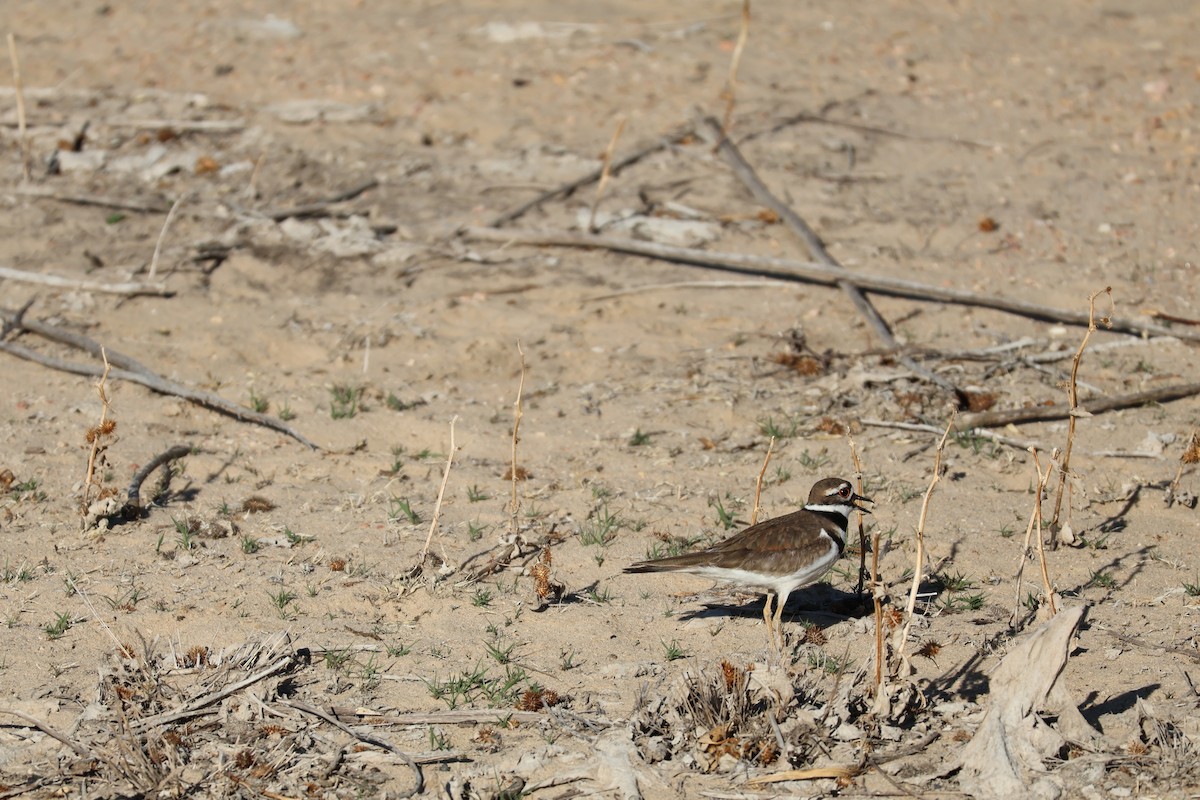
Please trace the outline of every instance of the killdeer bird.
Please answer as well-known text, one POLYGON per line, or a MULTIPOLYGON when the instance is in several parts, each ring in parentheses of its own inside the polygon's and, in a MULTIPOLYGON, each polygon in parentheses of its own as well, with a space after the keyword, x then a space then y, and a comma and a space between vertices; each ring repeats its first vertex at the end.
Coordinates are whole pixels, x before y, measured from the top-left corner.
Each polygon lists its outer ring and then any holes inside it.
POLYGON ((739 586, 765 589, 767 593, 763 614, 773 646, 782 649, 781 614, 791 592, 820 580, 844 551, 849 517, 852 511, 871 512, 857 503, 872 500, 856 494, 850 482, 839 478, 824 478, 814 484, 801 510, 756 524, 705 550, 635 563, 624 570, 631 573, 678 571, 732 583, 739 586), (777 604, 773 617, 771 611, 773 599, 777 604))

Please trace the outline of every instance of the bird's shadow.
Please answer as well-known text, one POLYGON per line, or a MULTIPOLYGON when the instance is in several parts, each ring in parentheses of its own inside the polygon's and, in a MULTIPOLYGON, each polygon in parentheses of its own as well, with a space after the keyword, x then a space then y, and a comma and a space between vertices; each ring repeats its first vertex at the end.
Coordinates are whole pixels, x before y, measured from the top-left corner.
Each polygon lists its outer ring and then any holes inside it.
MULTIPOLYGON (((820 583, 791 592, 783 616, 785 622, 801 620, 823 628, 843 620, 865 616, 873 612, 869 595, 845 591, 826 584, 820 583)), ((739 617, 762 619, 765 597, 763 593, 755 595, 752 599, 735 603, 710 600, 706 597, 700 600, 700 607, 681 612, 677 617, 684 621, 739 617)), ((734 595, 740 600, 748 595, 737 591, 734 595)))

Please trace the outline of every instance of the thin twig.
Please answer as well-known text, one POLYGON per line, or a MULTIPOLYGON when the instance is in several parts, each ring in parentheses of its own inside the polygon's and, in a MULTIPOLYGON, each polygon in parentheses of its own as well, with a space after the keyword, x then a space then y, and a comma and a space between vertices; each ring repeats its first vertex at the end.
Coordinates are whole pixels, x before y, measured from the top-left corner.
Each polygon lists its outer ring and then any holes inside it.
POLYGON ((31 160, 30 143, 27 131, 26 113, 23 84, 21 74, 19 57, 14 34, 10 32, 7 36, 7 41, 10 57, 16 101, 16 106, 18 122, 18 132, 22 156, 22 169, 23 181, 27 183, 31 180, 31 160))
POLYGON ((238 132, 244 129, 246 125, 246 121, 241 119, 223 120, 194 120, 172 119, 138 118, 124 118, 118 117, 105 119, 106 124, 113 127, 130 127, 142 129, 157 130, 168 129, 177 133, 199 132, 204 133, 229 133, 238 132))
POLYGON ((594 233, 597 231, 596 224, 596 217, 597 211, 611 177, 611 169, 615 150, 626 124, 626 117, 621 117, 612 136, 609 144, 605 151, 599 180, 597 184, 596 193, 591 208, 589 217, 588 230, 594 233))
MULTIPOLYGON (((524 202, 492 219, 487 226, 491 228, 499 228, 520 218, 530 211, 551 200, 569 197, 577 190, 599 180, 603 173, 603 168, 597 168, 582 176, 524 202)), ((649 144, 642 147, 612 163, 610 173, 615 176, 623 169, 659 151, 670 147, 692 136, 694 132, 692 126, 684 126, 649 144)))
POLYGON ((188 196, 187 192, 175 200, 167 214, 155 245, 147 277, 151 280, 155 279, 163 243, 168 230, 180 206, 188 196))
POLYGON ((50 274, 34 273, 0 266, 0 279, 4 279, 75 290, 132 296, 145 295, 170 297, 174 292, 161 283, 135 282, 111 283, 76 279, 50 274))
POLYGON ((518 340, 517 347, 520 359, 520 376, 517 394, 513 405, 514 411, 514 421, 511 442, 511 461, 510 466, 511 488, 511 495, 509 529, 510 534, 516 534, 518 530, 518 518, 520 506, 518 496, 518 489, 519 471, 517 457, 520 424, 523 415, 522 404, 522 399, 526 370, 524 353, 518 340))
MULTIPOLYGON (((1039 474, 1039 478, 1035 500, 1034 514, 1036 522, 1037 547, 1043 583, 1043 592, 1050 610, 1050 616, 1054 616, 1057 612, 1054 591, 1049 577, 1045 551, 1045 543, 1043 529, 1042 494, 1048 481, 1054 464, 1054 460, 1058 454, 1056 450, 1052 451, 1051 460, 1047 465, 1044 476, 1037 458, 1036 450, 1033 454, 1034 465, 1039 474)), ((1061 474, 1063 465, 1059 464, 1058 468, 1061 474)))
MULTIPOLYGON (((49 324, 25 319, 12 311, 0 307, 0 318, 5 319, 11 330, 27 330, 51 340, 67 344, 100 358, 103 352, 116 368, 108 371, 110 378, 137 383, 161 394, 176 396, 239 420, 258 424, 285 434, 315 450, 319 447, 283 421, 238 405, 211 393, 193 389, 160 376, 130 357, 102 346, 89 337, 68 331, 49 324)), ((0 341, 0 351, 58 370, 79 375, 98 377, 104 374, 105 370, 94 365, 67 361, 42 354, 36 351, 11 342, 0 341)))
POLYGON ((761 468, 757 478, 754 503, 750 524, 752 526, 756 524, 761 507, 760 503, 762 487, 765 473, 773 452, 773 448, 775 441, 775 436, 771 436, 769 442, 767 451, 761 468))
MULTIPOLYGON (((1023 301, 920 283, 886 276, 857 272, 848 274, 818 263, 750 254, 725 254, 613 236, 562 232, 466 227, 459 232, 468 240, 581 248, 599 248, 673 262, 788 281, 834 286, 845 280, 863 290, 885 295, 995 309, 1037 320, 1083 326, 1088 322, 1086 314, 1023 301)), ((1170 336, 1191 341, 1200 341, 1200 332, 1169 329, 1153 323, 1113 319, 1112 331, 1136 335, 1170 336)))
POLYGON ((423 566, 428 555, 429 549, 440 518, 440 513, 456 449, 455 436, 455 425, 459 417, 455 414, 450 421, 449 450, 442 479, 432 515, 429 532, 420 557, 417 564, 423 566))

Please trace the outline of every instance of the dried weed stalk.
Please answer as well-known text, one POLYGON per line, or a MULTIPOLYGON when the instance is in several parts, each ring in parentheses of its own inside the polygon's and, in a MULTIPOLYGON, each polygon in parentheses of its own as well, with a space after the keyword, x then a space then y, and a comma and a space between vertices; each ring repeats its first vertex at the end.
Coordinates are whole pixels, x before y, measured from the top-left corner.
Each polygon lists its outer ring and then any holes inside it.
MULTIPOLYGON (((936 448, 933 474, 924 496, 915 536, 915 550, 913 576, 902 624, 896 624, 886 645, 882 639, 882 630, 886 621, 881 599, 876 597, 877 658, 877 688, 873 710, 878 719, 896 719, 914 703, 922 701, 922 695, 911 679, 914 670, 906 650, 910 632, 916 612, 916 604, 923 575, 925 558, 924 533, 932 494, 941 477, 943 451, 955 421, 952 415, 936 448), (878 665, 887 662, 886 673, 878 665)), ((876 588, 876 594, 882 589, 876 588)))
MULTIPOLYGON (((1055 467, 1059 453, 1056 448, 1052 451, 1044 472, 1041 467, 1036 447, 1030 447, 1028 451, 1032 454, 1037 478, 1034 505, 1027 528, 1016 578, 1016 597, 1013 610, 1009 621, 1010 627, 1016 624, 1021 605, 1022 574, 1029 555, 1032 538, 1036 534, 1043 584, 1044 600, 1049 610, 1049 616, 1054 616, 1057 612, 1055 597, 1048 573, 1043 532, 1043 518, 1042 501, 1051 474, 1055 467)), ((1063 467, 1059 466, 1060 473, 1063 467)))
POLYGON ((721 99, 725 101, 725 108, 721 128, 721 139, 727 138, 731 128, 733 114, 736 103, 736 94, 737 76, 745 46, 747 42, 751 18, 750 5, 750 0, 744 0, 741 17, 741 23, 738 38, 732 54, 729 74, 726 86, 721 95, 721 99))
POLYGON ((18 133, 22 156, 22 168, 23 182, 29 183, 31 176, 31 149, 27 130, 26 111, 19 57, 14 34, 10 32, 7 36, 7 41, 10 57, 15 95, 18 126, 18 133))
POLYGON ((756 485, 755 496, 750 523, 751 526, 757 523, 758 516, 761 510, 760 499, 765 473, 771 459, 776 438, 772 436, 769 442, 767 451, 761 468, 757 478, 756 485))
MULTIPOLYGON (((440 513, 456 449, 455 434, 455 425, 458 419, 456 414, 450 421, 449 434, 450 444, 445 468, 433 512, 429 531, 418 563, 419 567, 423 567, 427 557, 434 534, 437 529, 440 517, 440 513)), ((442 564, 444 569, 449 569, 449 563, 443 550, 442 564)))
POLYGON ((1194 509, 1198 503, 1195 495, 1188 492, 1180 493, 1179 489, 1185 468, 1189 465, 1200 463, 1200 430, 1193 430, 1190 440, 1180 458, 1176 474, 1167 490, 1165 500, 1168 507, 1177 502, 1194 509))
MULTIPOLYGON (((1083 354, 1092 333, 1097 330, 1096 319, 1096 298, 1102 294, 1107 294, 1114 314, 1115 310, 1111 287, 1106 287, 1089 295, 1089 319, 1087 329, 1073 358, 1068 389, 1071 413, 1068 419, 1068 429, 1067 440, 1059 468, 1059 479, 1056 492, 1055 507, 1050 523, 1051 548, 1056 548, 1058 543, 1058 533, 1061 528, 1061 515, 1063 495, 1069 491, 1068 482, 1070 475, 1070 461, 1078 417, 1087 414, 1079 409, 1077 377, 1083 354)), ((1111 315, 1099 319, 1107 328, 1111 328, 1111 315)), ((1068 517, 1070 512, 1070 500, 1068 499, 1067 509, 1068 517)))
POLYGON ((517 535, 520 506, 517 483, 520 478, 521 469, 518 465, 517 456, 520 424, 523 416, 522 399, 526 373, 526 362, 524 353, 518 341, 517 346, 520 359, 520 376, 517 394, 513 405, 514 409, 514 420, 511 443, 511 462, 510 466, 511 488, 511 494, 509 528, 509 534, 513 536, 517 535))
MULTIPOLYGON (((858 581, 856 587, 856 595, 861 596, 866 573, 866 540, 863 514, 859 512, 857 516, 860 551, 860 560, 858 581)), ((847 439, 854 468, 854 476, 856 491, 860 496, 864 493, 863 478, 863 470, 856 444, 852 436, 847 432, 847 439)), ((877 550, 877 541, 873 541, 872 547, 873 551, 877 550)), ((874 571, 871 585, 874 587, 874 571)), ((878 538, 877 533, 874 539, 878 538)))
POLYGON ((595 195, 590 211, 588 227, 589 232, 594 233, 598 232, 596 225, 596 216, 598 209, 611 178, 613 161, 615 150, 626 124, 626 118, 621 116, 604 154, 602 168, 595 195))
POLYGON ((116 441, 115 432, 118 423, 109 416, 110 408, 110 399, 107 392, 107 380, 110 368, 106 353, 102 348, 101 353, 104 363, 104 370, 96 386, 101 403, 101 410, 99 422, 85 433, 85 441, 89 451, 81 501, 81 529, 86 532, 94 528, 107 529, 108 517, 117 512, 121 505, 117 497, 118 492, 115 488, 102 486, 102 481, 97 479, 97 471, 107 465, 105 451, 116 441))

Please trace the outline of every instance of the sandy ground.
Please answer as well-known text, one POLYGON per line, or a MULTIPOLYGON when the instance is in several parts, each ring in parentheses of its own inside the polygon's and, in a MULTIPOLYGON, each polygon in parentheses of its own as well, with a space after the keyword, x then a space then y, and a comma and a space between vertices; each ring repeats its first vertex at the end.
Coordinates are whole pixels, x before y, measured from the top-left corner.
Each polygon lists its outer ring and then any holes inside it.
MULTIPOLYGON (((623 575, 623 567, 648 555, 713 543, 748 523, 771 434, 777 436, 761 489, 761 518, 795 510, 820 476, 854 476, 849 431, 874 502, 884 620, 903 619, 923 498, 933 476, 937 434, 874 423, 944 427, 963 397, 1000 410, 1066 404, 1071 359, 1087 328, 978 308, 871 295, 908 355, 962 391, 961 397, 918 376, 886 347, 840 291, 607 252, 473 241, 455 235, 596 168, 622 120, 618 157, 679 131, 701 110, 718 116, 741 20, 737 3, 81 3, 14 0, 3 8, 20 57, 28 135, 19 135, 16 92, 0 87, 0 266, 80 280, 161 283, 171 294, 130 297, 2 280, 3 307, 96 341, 174 382, 281 420, 316 445, 111 376, 96 491, 120 490, 159 452, 186 445, 165 492, 149 478, 141 518, 80 532, 91 431, 102 419, 96 381, 0 352, 0 795, 345 796, 411 790, 415 771, 379 740, 422 762, 423 793, 459 797, 669 797, 983 793, 954 770, 997 695, 989 681, 1049 612, 1036 559, 1016 578, 1038 475, 1029 452, 973 435, 951 437, 926 514, 921 592, 902 649, 888 657, 892 706, 876 701, 874 608, 855 593, 857 557, 846 557, 823 584, 792 595, 783 662, 770 653, 757 599, 684 576, 623 575), (755 785, 754 777, 833 764, 844 777, 755 785), (515 515, 512 430, 518 390, 522 397, 515 515), (7 710, 51 726, 72 748, 7 710)), ((760 4, 738 71, 733 137, 769 187, 814 227, 846 269, 1086 313, 1094 291, 1099 314, 1172 326, 1178 337, 1093 333, 1077 374, 1083 400, 1196 383, 1197 266, 1200 69, 1189 2, 1005 3, 760 4)), ((1078 417, 1063 513, 1075 541, 1046 555, 1057 608, 1087 607, 1058 682, 1093 733, 1068 730, 1062 707, 1040 725, 1066 737, 1039 754, 1048 774, 1036 791, 1081 796, 1195 796, 1199 570, 1195 504, 1163 502, 1200 420, 1200 401, 1192 397, 1078 417)), ((604 234, 712 250, 810 260, 806 248, 697 136, 685 136, 614 175, 596 211, 604 234)), ((596 185, 533 207, 507 228, 586 229, 596 185)), ((993 429, 1048 454, 1068 442, 1062 419, 993 429)), ((7 331, 3 342, 94 367, 100 359, 32 332, 7 331)), ((1184 465, 1176 498, 1200 494, 1196 467, 1184 465)))

